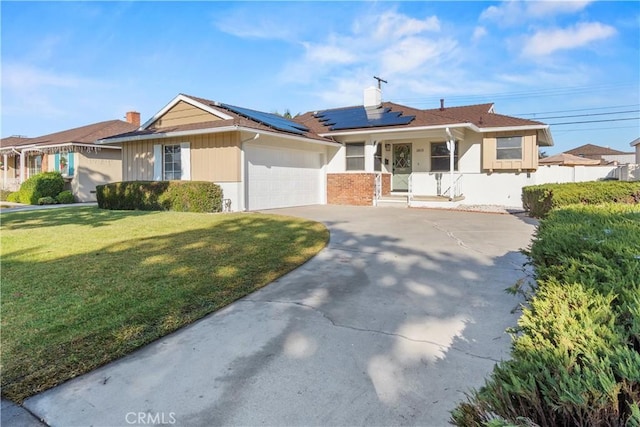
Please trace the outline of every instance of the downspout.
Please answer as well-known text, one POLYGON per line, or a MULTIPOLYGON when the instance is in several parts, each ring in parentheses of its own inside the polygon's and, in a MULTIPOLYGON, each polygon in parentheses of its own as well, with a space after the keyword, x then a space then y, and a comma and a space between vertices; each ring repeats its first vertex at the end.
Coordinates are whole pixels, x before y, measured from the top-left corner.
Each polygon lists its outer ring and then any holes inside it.
POLYGON ((445 129, 449 139, 446 144, 449 151, 450 163, 450 196, 448 200, 453 201, 455 196, 454 191, 454 167, 455 145, 455 141, 449 128, 448 127, 445 129))

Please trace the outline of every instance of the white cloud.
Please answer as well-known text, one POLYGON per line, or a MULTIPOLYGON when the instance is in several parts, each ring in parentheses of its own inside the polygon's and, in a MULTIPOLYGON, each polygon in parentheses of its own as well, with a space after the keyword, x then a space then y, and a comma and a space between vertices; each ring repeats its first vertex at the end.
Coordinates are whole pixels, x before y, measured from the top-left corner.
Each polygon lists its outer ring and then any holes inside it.
POLYGON ((608 38, 616 34, 616 28, 596 22, 590 23, 579 23, 574 26, 563 29, 540 30, 526 40, 523 49, 523 55, 543 56, 548 55, 556 51, 572 49, 582 47, 592 42, 608 38))
POLYGON ((527 2, 527 12, 531 15, 537 17, 543 17, 556 15, 566 13, 571 14, 583 10, 588 5, 594 1, 592 0, 566 0, 562 1, 548 0, 542 1, 531 1, 527 2))
POLYGON ((418 72, 427 64, 432 67, 441 62, 441 58, 448 53, 455 49, 456 45, 455 41, 451 39, 433 40, 415 37, 412 37, 404 39, 400 42, 388 47, 381 55, 381 64, 383 72, 387 75, 393 75, 399 73, 405 73, 418 72))
POLYGON ((407 36, 411 36, 427 32, 436 32, 440 31, 440 23, 437 17, 433 16, 420 20, 403 15, 392 11, 389 11, 377 16, 371 27, 375 29, 373 34, 375 38, 379 40, 390 39, 396 40, 407 36))
POLYGON ((479 26, 477 26, 474 30, 472 38, 472 41, 476 42, 477 41, 486 36, 488 33, 485 27, 479 26))
POLYGON ((39 91, 43 87, 64 87, 69 88, 78 87, 88 82, 88 80, 76 76, 60 74, 54 72, 41 69, 32 66, 20 64, 3 64, 2 81, 3 90, 18 91, 25 90, 31 92, 39 91))
POLYGON ((500 25, 520 25, 528 19, 537 19, 546 18, 562 14, 571 14, 582 10, 594 0, 566 0, 562 1, 548 0, 529 1, 515 0, 503 1, 499 6, 490 6, 481 13, 480 20, 495 21, 500 25))
POLYGON ((328 64, 332 63, 339 64, 346 64, 354 62, 356 59, 357 55, 345 48, 329 44, 323 45, 304 42, 303 45, 306 50, 306 59, 310 61, 322 64, 328 64))

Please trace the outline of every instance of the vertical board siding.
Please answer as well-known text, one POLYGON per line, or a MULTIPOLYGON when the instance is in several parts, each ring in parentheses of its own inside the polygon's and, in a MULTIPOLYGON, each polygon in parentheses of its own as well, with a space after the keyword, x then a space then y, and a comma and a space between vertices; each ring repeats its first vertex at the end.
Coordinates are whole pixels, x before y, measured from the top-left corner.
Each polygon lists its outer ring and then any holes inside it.
POLYGON ((149 127, 154 128, 163 128, 189 124, 200 123, 210 121, 222 120, 220 118, 208 112, 193 106, 183 101, 180 101, 157 120, 149 127))
POLYGON ((537 134, 535 131, 491 133, 485 134, 482 144, 482 168, 489 171, 496 170, 536 170, 538 167, 538 157, 537 134), (508 137, 510 136, 522 136, 523 140, 522 153, 522 159, 518 160, 497 160, 497 137, 508 137))
POLYGON ((240 165, 240 132, 226 132, 219 134, 206 134, 172 138, 154 139, 142 141, 126 142, 122 144, 123 166, 123 181, 147 180, 152 181, 154 166, 153 159, 153 148, 154 144, 168 145, 173 144, 190 143, 191 163, 191 179, 195 181, 228 182, 241 182, 240 165))

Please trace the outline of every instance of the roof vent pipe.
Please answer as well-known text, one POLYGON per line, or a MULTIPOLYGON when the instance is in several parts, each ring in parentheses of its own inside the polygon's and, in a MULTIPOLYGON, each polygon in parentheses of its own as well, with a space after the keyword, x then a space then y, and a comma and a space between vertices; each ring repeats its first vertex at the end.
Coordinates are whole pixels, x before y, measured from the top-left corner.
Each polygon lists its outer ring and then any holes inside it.
POLYGON ((444 111, 445 109, 444 104, 444 100, 442 97, 440 100, 440 111, 444 111))

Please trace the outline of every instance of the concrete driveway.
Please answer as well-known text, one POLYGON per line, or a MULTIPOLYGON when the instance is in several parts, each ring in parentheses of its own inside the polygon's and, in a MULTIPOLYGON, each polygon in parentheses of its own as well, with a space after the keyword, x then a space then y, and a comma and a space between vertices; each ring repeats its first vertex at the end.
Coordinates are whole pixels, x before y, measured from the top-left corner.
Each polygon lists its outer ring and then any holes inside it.
POLYGON ((27 400, 24 405, 51 426, 116 426, 162 424, 193 426, 232 425, 321 425, 325 426, 380 425, 447 426, 450 412, 471 387, 480 387, 496 362, 508 356, 510 338, 503 330, 515 324, 518 315, 509 313, 519 302, 503 290, 525 275, 519 249, 528 246, 534 227, 526 218, 509 215, 413 209, 317 206, 275 210, 270 213, 306 217, 324 222, 331 231, 331 242, 315 259, 259 291, 194 324, 160 340, 127 357, 27 400))

